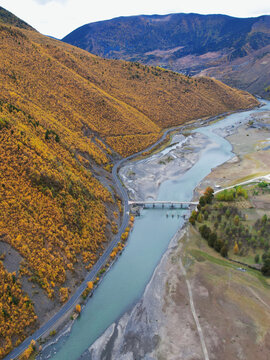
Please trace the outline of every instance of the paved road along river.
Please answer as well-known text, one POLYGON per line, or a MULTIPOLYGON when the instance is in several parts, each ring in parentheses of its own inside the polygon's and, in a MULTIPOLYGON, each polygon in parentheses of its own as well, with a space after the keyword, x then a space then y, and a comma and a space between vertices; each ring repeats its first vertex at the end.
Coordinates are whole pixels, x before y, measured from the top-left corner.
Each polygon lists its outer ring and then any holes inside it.
MULTIPOLYGON (((136 219, 134 228, 129 239, 128 244, 123 254, 105 277, 95 292, 93 297, 87 303, 80 317, 75 322, 71 330, 58 337, 54 343, 46 346, 37 359, 48 359, 67 360, 78 359, 83 352, 115 321, 139 299, 162 255, 166 250, 170 240, 174 234, 183 224, 183 219, 179 215, 183 215, 183 210, 174 210, 175 216, 167 218, 164 210, 153 209, 143 211, 141 217, 136 219)), ((226 161, 232 157, 231 146, 226 140, 212 131, 240 122, 248 121, 250 114, 259 111, 263 112, 264 108, 233 114, 214 124, 195 130, 209 137, 209 146, 201 151, 201 155, 199 161, 177 181, 166 181, 161 184, 158 196, 158 200, 168 200, 191 201, 194 189, 201 180, 210 172, 212 168, 226 161)), ((31 338, 37 339, 45 332, 71 307, 76 303, 87 282, 95 277, 111 250, 120 239, 118 235, 77 291, 65 306, 43 327, 36 332, 31 338)), ((120 182, 117 175, 118 170, 127 159, 118 162, 113 169, 113 174, 118 190, 122 195, 124 202, 124 217, 120 231, 126 228, 128 221, 128 196, 120 182)), ((29 343, 31 339, 28 340, 5 358, 9 360, 21 352, 29 343)), ((160 140, 159 143, 166 137, 168 130, 160 140)), ((270 109, 270 103, 267 103, 267 108, 270 109)))
MULTIPOLYGON (((103 332, 135 303, 142 295, 146 285, 149 281, 155 268, 166 250, 170 240, 178 229, 183 225, 183 218, 176 215, 182 215, 184 210, 174 210, 174 217, 166 217, 166 210, 159 209, 143 210, 140 217, 135 219, 135 225, 123 254, 105 277, 93 296, 88 302, 80 317, 75 323, 69 333, 59 339, 54 345, 47 348, 38 359, 77 360, 81 355, 103 332)), ((215 167, 228 160, 233 156, 231 144, 214 131, 242 122, 248 122, 252 113, 270 109, 269 101, 266 106, 259 109, 233 114, 218 122, 195 130, 208 137, 209 145, 201 151, 200 158, 194 166, 176 181, 166 181, 160 185, 158 200, 168 200, 191 201, 193 194, 193 190, 202 179, 215 167)))

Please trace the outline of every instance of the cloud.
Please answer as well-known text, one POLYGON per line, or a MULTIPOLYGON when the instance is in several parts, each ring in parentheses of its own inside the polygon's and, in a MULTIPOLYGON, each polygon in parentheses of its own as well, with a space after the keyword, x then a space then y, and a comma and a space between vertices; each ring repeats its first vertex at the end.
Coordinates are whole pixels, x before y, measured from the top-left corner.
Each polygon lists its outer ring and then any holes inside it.
POLYGON ((269 0, 257 0, 253 2, 245 0, 228 0, 224 1, 210 0, 190 0, 186 1, 172 0, 161 1, 153 0, 138 0, 134 1, 120 0, 100 0, 96 1, 92 0, 0 0, 0 6, 2 6, 27 22, 43 34, 55 36, 60 39, 78 27, 91 22, 109 19, 114 17, 144 14, 164 14, 182 12, 186 13, 191 12, 195 12, 205 14, 218 13, 241 17, 254 16, 265 14, 270 14, 270 9, 269 0))
POLYGON ((44 5, 45 5, 52 2, 55 3, 65 3, 69 0, 33 0, 39 4, 44 5))

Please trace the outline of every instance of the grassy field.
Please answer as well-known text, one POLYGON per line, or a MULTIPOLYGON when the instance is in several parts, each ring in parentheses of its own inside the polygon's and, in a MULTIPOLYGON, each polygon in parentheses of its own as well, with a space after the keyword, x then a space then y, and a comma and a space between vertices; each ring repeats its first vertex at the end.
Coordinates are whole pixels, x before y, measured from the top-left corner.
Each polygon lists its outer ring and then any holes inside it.
MULTIPOLYGON (((246 271, 239 271, 240 265, 234 263, 222 257, 211 248, 194 227, 188 224, 188 230, 184 242, 183 261, 187 269, 188 277, 193 283, 200 281, 200 284, 206 287, 211 294, 210 301, 212 311, 216 314, 217 319, 212 320, 212 326, 219 322, 219 331, 227 342, 225 329, 222 327, 227 326, 233 327, 233 324, 244 321, 251 321, 249 325, 253 328, 256 335, 255 339, 249 338, 250 343, 263 344, 269 331, 270 307, 270 279, 265 277, 258 271, 244 267, 246 271), (222 302, 222 307, 221 309, 216 301, 222 302), (231 314, 225 313, 230 308, 231 314), (228 325, 228 315, 231 323, 232 324, 228 325), (220 319, 223 315, 224 319, 220 319)), ((196 301, 197 310, 204 319, 210 317, 202 302, 196 301)), ((246 325, 242 325, 242 330, 237 330, 238 333, 244 330, 246 325)), ((247 332, 243 337, 243 341, 247 336, 247 332)))

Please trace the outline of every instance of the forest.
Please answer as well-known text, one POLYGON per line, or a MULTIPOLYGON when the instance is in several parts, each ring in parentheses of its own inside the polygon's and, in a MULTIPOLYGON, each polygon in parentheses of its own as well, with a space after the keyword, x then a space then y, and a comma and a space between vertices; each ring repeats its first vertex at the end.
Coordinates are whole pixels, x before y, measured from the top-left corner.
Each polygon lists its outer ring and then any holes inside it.
POLYGON ((202 237, 206 240, 209 246, 213 248, 224 257, 231 258, 239 261, 248 265, 253 265, 255 269, 260 269, 263 275, 270 276, 270 218, 269 213, 265 213, 261 216, 261 209, 253 209, 252 199, 263 194, 266 198, 266 202, 269 201, 268 194, 270 194, 270 189, 269 184, 264 181, 244 188, 240 186, 219 192, 214 196, 214 190, 208 187, 200 198, 197 210, 193 211, 189 219, 190 223, 197 228, 202 237))

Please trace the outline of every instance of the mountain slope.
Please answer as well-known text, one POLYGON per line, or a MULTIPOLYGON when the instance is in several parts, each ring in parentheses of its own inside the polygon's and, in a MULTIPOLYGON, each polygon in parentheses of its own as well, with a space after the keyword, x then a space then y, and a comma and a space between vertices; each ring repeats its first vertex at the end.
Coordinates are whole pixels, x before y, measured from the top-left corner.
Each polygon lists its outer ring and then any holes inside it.
POLYGON ((31 26, 11 13, 5 9, 0 6, 0 24, 3 24, 15 26, 19 28, 31 30, 34 30, 31 26))
POLYGON ((1 275, 0 288, 0 357, 5 354, 35 328, 52 316, 78 285, 86 273, 94 264, 114 234, 120 221, 121 209, 118 196, 115 192, 110 171, 118 152, 124 155, 141 150, 161 136, 162 129, 198 118, 215 115, 222 112, 255 106, 258 102, 251 95, 207 78, 193 79, 161 69, 118 61, 105 60, 74 47, 44 36, 35 31, 2 24, 0 28, 0 180, 0 254, 4 267, 0 266, 1 275))
POLYGON ((227 64, 220 65, 203 70, 198 74, 201 76, 210 76, 220 80, 231 86, 245 89, 251 93, 260 95, 264 98, 270 98, 270 45, 265 47, 254 52, 253 53, 237 59, 227 64))
MULTIPOLYGON (((252 56, 256 51, 264 48, 265 52, 269 53, 267 46, 270 45, 270 16, 264 16, 253 18, 235 18, 223 15, 175 14, 161 16, 157 15, 149 16, 143 16, 123 17, 84 25, 66 36, 63 41, 67 42, 101 56, 111 58, 138 61, 148 65, 157 65, 188 74, 194 75, 207 68, 219 66, 219 70, 210 72, 214 75, 222 73, 222 68, 236 59, 240 59, 245 56, 250 56, 252 61, 252 56)), ((255 92, 265 95, 263 83, 259 82, 255 92)), ((240 79, 237 83, 240 88, 247 89, 248 84, 240 79)), ((227 77, 220 75, 220 79, 227 82, 227 77)), ((231 74, 235 73, 232 69, 231 74)))

